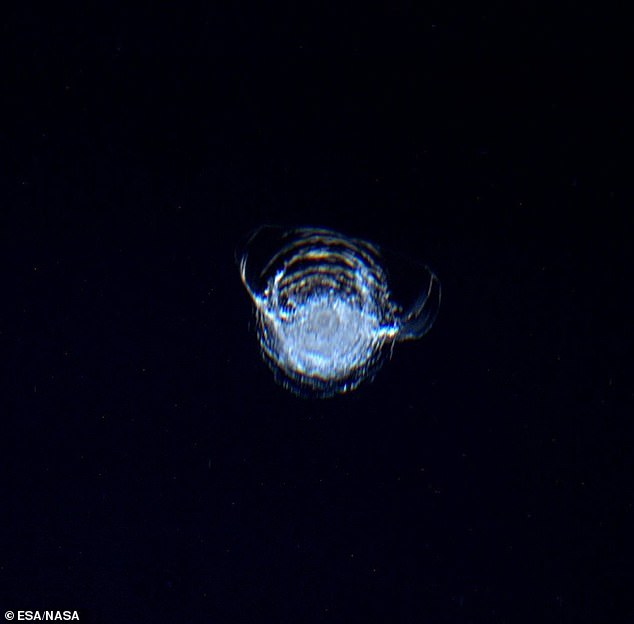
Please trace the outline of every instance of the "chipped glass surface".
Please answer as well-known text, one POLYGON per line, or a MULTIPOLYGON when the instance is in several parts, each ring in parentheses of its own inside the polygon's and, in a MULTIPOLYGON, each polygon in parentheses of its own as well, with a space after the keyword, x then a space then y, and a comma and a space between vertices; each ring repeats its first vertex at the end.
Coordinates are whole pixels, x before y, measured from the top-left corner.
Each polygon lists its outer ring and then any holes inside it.
POLYGON ((240 275, 255 307, 259 340, 264 358, 281 384, 299 396, 327 397, 352 390, 366 379, 372 379, 389 354, 394 342, 420 338, 429 331, 437 315, 441 292, 439 279, 426 267, 417 267, 417 294, 413 303, 404 312, 401 305, 393 300, 383 258, 378 248, 363 240, 351 238, 330 230, 311 228, 286 229, 266 226, 257 230, 248 241, 240 258, 240 275))

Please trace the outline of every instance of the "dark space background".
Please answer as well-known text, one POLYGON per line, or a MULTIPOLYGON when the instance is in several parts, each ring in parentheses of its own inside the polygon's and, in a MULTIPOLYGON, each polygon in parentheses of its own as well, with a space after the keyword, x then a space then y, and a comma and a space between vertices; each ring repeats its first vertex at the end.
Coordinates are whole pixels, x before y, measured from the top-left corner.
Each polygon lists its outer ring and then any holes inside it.
POLYGON ((0 156, 0 445, 0 605, 1 609, 82 609, 85 621, 116 622, 634 622, 630 585, 632 508, 632 225, 627 140, 622 17, 561 5, 559 15, 526 6, 393 8, 384 13, 319 11, 313 6, 256 13, 239 6, 159 9, 148 3, 123 10, 7 8, 2 21, 0 156), (434 267, 444 286, 438 322, 424 340, 399 346, 373 383, 331 400, 300 400, 277 385, 259 355, 250 302, 241 284, 233 253, 247 232, 264 223, 331 227, 416 257, 434 267))

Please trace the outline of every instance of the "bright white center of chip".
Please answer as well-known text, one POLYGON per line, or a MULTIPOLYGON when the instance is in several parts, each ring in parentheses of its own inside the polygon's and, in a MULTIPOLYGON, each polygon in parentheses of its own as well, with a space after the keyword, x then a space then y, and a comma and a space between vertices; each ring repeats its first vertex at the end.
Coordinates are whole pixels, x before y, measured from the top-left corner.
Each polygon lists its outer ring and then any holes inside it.
POLYGON ((361 367, 371 358, 381 339, 380 320, 371 310, 350 299, 333 296, 312 296, 299 305, 283 320, 278 317, 269 317, 276 347, 275 356, 279 363, 301 374, 326 380, 340 378, 356 368, 361 367))

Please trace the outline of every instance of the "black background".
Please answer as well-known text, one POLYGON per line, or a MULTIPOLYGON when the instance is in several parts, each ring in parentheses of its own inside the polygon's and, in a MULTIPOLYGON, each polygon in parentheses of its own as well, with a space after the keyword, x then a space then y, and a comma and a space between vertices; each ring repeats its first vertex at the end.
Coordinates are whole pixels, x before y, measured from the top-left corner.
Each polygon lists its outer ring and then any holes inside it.
POLYGON ((0 606, 4 609, 82 609, 97 622, 628 622, 633 616, 628 580, 632 503, 631 236, 625 126, 622 17, 563 5, 556 14, 529 7, 391 8, 383 14, 304 7, 252 12, 242 6, 141 9, 9 10, 2 25, 3 55, 0 169, 1 393, 0 606), (250 302, 240 281, 233 253, 245 234, 262 223, 328 226, 414 256, 432 265, 443 283, 443 302, 436 325, 423 341, 400 345, 375 381, 351 394, 326 401, 300 400, 276 385, 259 356, 250 302))

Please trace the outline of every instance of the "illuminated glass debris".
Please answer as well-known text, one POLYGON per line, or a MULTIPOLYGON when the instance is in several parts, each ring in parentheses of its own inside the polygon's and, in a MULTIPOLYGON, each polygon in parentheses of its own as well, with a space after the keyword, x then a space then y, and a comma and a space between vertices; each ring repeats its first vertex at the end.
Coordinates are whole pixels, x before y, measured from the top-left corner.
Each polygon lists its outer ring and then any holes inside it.
POLYGON ((405 313, 399 304, 393 301, 381 252, 370 243, 328 230, 311 228, 289 229, 262 227, 250 238, 240 258, 240 269, 242 280, 255 306, 259 339, 264 357, 280 383, 300 396, 327 397, 354 389, 364 380, 373 378, 396 341, 420 338, 429 331, 437 315, 441 292, 439 279, 426 267, 418 267, 417 280, 421 280, 419 295, 405 313))

